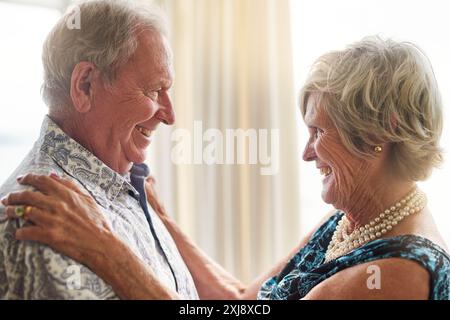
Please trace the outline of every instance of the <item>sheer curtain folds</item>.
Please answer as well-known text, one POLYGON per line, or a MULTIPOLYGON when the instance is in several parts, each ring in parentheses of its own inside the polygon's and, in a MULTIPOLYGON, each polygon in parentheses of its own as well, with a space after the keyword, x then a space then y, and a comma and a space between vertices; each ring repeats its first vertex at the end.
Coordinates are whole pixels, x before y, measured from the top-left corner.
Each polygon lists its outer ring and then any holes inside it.
MULTIPOLYGON (((291 49, 289 0, 161 0, 157 2, 168 12, 171 27, 171 41, 174 53, 175 82, 172 94, 177 119, 174 127, 160 129, 150 152, 150 165, 166 205, 182 227, 199 245, 222 265, 244 281, 248 281, 272 265, 275 260, 283 256, 297 243, 300 236, 298 167, 300 156, 297 130, 300 119, 296 105, 291 49), (268 137, 265 147, 270 151, 271 129, 279 129, 278 149, 268 153, 273 161, 278 158, 278 173, 271 175, 260 175, 261 164, 193 164, 174 164, 171 159, 171 152, 176 142, 172 141, 172 132, 178 128, 187 129, 191 134, 193 149, 198 147, 198 140, 194 131, 195 121, 201 121, 202 130, 217 129, 225 135, 226 129, 251 129, 255 130, 266 129, 268 137)), ((207 146, 206 140, 201 147, 207 146)))

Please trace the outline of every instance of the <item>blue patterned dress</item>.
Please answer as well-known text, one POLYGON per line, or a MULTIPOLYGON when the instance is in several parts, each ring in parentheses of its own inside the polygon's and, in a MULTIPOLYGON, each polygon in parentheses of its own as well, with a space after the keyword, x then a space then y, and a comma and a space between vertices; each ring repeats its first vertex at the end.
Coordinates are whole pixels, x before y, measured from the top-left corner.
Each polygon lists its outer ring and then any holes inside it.
POLYGON ((277 300, 300 299, 306 296, 315 286, 342 270, 349 267, 379 259, 392 258, 404 258, 417 262, 429 271, 430 277, 430 287, 429 300, 450 300, 450 257, 444 250, 429 240, 415 235, 405 235, 374 240, 328 263, 324 263, 325 253, 332 236, 343 213, 338 211, 314 233, 309 242, 293 257, 279 274, 264 283, 258 295, 258 299, 272 299, 277 300))

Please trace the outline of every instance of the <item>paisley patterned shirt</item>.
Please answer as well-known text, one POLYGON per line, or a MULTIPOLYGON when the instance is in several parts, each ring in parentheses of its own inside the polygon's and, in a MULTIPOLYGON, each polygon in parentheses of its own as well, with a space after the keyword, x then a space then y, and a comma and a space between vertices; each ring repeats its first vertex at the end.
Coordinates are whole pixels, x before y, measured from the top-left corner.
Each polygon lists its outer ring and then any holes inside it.
MULTIPOLYGON (((49 117, 45 117, 39 139, 30 152, 8 180, 0 188, 0 198, 13 191, 26 189, 16 182, 16 177, 27 173, 46 174, 53 172, 76 183, 84 191, 90 194, 98 204, 111 228, 133 251, 143 262, 149 265, 163 283, 178 292, 183 299, 198 299, 198 295, 192 278, 169 233, 155 212, 148 206, 147 218, 139 202, 139 192, 130 184, 130 174, 123 176, 109 168, 89 151, 65 134, 49 117)), ((13 238, 15 230, 27 223, 22 220, 7 220, 4 211, 4 207, 0 205, 0 299, 118 299, 112 288, 86 267, 44 245, 35 242, 17 241, 13 238)))
POLYGON ((414 235, 405 235, 374 240, 334 260, 324 263, 326 250, 338 223, 344 214, 339 210, 334 215, 317 230, 306 245, 294 256, 279 274, 271 278, 264 283, 258 294, 258 299, 285 300, 297 300, 304 297, 317 285, 342 270, 360 264, 376 260, 388 258, 402 258, 417 262, 430 273, 430 285, 429 300, 450 300, 450 258, 446 251, 426 238, 414 235))

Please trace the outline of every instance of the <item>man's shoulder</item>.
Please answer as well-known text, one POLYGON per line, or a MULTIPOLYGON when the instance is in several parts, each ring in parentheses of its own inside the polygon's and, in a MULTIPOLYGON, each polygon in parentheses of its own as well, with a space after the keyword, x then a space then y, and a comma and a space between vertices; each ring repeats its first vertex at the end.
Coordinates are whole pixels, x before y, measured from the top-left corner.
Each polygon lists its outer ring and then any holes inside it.
POLYGON ((7 230, 5 237, 6 241, 0 246, 3 253, 0 257, 1 268, 3 268, 3 276, 7 277, 8 289, 2 293, 0 285, 0 299, 4 298, 21 299, 116 299, 117 297, 111 287, 95 274, 87 267, 58 252, 47 246, 36 242, 28 241, 17 241, 7 230))
POLYGON ((26 189, 27 188, 19 184, 18 184, 16 180, 18 176, 24 175, 28 173, 32 173, 44 175, 47 175, 53 172, 60 175, 64 175, 64 172, 52 158, 47 154, 39 150, 32 149, 19 165, 6 180, 0 187, 0 198, 11 192, 18 191, 26 189))
MULTIPOLYGON (((53 172, 60 175, 64 175, 64 171, 52 160, 52 158, 45 153, 32 149, 20 164, 0 187, 0 199, 12 192, 22 191, 31 187, 29 187, 22 185, 17 182, 17 177, 29 173, 41 174, 42 175, 47 175, 53 172)), ((0 203, 0 245, 4 238, 11 237, 17 228, 20 227, 17 221, 10 221, 6 218, 5 211, 5 207, 0 203)))

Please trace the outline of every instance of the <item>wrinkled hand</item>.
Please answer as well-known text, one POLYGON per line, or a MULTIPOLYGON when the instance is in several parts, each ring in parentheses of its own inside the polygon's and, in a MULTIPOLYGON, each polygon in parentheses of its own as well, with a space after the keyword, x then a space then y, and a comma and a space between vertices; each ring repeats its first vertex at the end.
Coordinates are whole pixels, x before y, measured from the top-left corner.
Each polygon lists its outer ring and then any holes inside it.
POLYGON ((104 255, 105 247, 101 244, 106 244, 112 233, 97 204, 92 197, 82 192, 73 182, 61 178, 54 174, 48 176, 42 175, 28 174, 17 179, 20 184, 34 187, 36 191, 29 190, 11 193, 1 200, 6 207, 6 213, 9 219, 16 219, 21 218, 33 223, 16 230, 16 239, 35 241, 45 244, 79 262, 89 266, 99 255, 104 255), (16 211, 16 206, 25 206, 24 215, 17 218, 16 211))

